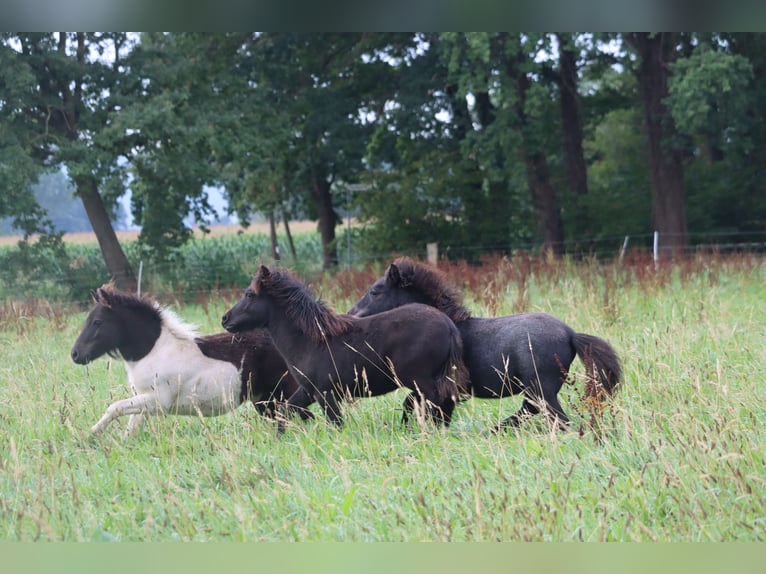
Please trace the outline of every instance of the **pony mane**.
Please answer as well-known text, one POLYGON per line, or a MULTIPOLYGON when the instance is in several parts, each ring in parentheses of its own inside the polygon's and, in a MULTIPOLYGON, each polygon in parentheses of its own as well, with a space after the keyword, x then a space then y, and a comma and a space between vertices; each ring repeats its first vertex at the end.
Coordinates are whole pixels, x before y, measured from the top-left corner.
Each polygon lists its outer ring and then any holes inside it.
POLYGON ((198 335, 197 328, 185 322, 171 310, 150 298, 142 298, 135 295, 118 290, 112 281, 97 289, 94 295, 96 303, 112 308, 120 308, 136 314, 154 318, 176 338, 184 340, 194 340, 198 335))
POLYGON ((185 322, 177 315, 172 311, 166 307, 160 306, 159 303, 153 303, 160 314, 163 326, 167 328, 169 332, 179 339, 192 341, 199 336, 199 334, 196 326, 185 322))
POLYGON ((308 288, 299 280, 294 277, 285 269, 270 269, 262 267, 252 282, 251 287, 256 294, 262 293, 267 294, 284 307, 287 316, 300 331, 316 343, 322 343, 326 337, 333 337, 348 332, 354 324, 354 319, 348 315, 335 313, 323 300, 314 297, 308 288))
POLYGON ((463 305, 461 292, 450 283, 446 275, 441 271, 429 265, 415 261, 407 257, 400 257, 393 262, 399 269, 402 276, 417 290, 429 299, 432 305, 445 314, 455 323, 461 322, 471 317, 470 311, 463 305))

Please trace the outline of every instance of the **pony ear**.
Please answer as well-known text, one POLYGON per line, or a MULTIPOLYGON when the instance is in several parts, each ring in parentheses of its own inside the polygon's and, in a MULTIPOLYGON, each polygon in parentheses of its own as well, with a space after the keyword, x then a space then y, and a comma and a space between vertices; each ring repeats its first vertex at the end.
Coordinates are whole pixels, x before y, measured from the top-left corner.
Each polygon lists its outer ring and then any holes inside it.
POLYGON ((90 289, 90 295, 94 303, 98 303, 99 301, 98 294, 96 290, 92 289, 90 289))
POLYGON ((107 290, 103 288, 99 288, 96 292, 95 297, 96 302, 104 306, 104 307, 111 308, 111 304, 110 297, 111 296, 107 290))
POLYGON ((268 279, 271 275, 271 270, 265 265, 261 264, 257 273, 255 280, 256 283, 259 283, 265 279, 268 279))
POLYGON ((400 283, 401 279, 398 267, 395 263, 391 263, 387 271, 386 276, 387 281, 397 286, 400 283))
POLYGON ((263 284, 264 280, 268 280, 271 275, 270 269, 262 263, 259 267, 258 271, 253 279, 252 284, 253 289, 256 293, 260 291, 260 286, 263 284))
POLYGON ((412 285, 412 268, 407 268, 403 269, 395 263, 391 263, 388 269, 387 276, 388 281, 400 287, 406 288, 412 285))

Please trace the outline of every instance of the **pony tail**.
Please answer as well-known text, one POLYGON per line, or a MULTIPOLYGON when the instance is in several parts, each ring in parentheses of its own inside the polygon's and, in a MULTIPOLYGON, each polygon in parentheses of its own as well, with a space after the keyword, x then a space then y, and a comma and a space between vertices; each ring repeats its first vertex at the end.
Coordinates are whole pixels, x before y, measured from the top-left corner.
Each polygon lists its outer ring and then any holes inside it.
POLYGON ((622 369, 619 357, 613 347, 605 340, 595 336, 582 333, 576 333, 573 338, 573 343, 577 354, 586 366, 586 373, 585 394, 587 399, 599 401, 606 396, 613 396, 619 383, 622 379, 622 369))
POLYGON ((464 363, 463 358, 463 344, 459 332, 453 324, 450 333, 450 350, 449 359, 445 365, 445 369, 438 382, 437 390, 441 400, 452 399, 456 404, 460 398, 471 394, 470 387, 471 387, 469 372, 464 363))

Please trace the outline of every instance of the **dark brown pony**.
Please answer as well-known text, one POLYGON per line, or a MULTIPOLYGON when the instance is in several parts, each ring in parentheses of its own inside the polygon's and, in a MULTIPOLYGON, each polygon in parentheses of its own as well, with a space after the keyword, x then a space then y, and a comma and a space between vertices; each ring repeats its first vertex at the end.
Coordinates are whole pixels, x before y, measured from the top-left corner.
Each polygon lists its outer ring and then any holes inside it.
MULTIPOLYGON (((128 434, 139 432, 144 415, 165 413, 210 416, 224 413, 250 399, 261 414, 273 416, 277 407, 294 393, 303 393, 289 372, 266 330, 251 330, 233 335, 229 333, 200 336, 172 312, 153 301, 122 292, 109 284, 91 292, 95 304, 88 316, 84 326, 71 351, 71 357, 78 364, 87 364, 105 354, 124 359, 133 397, 115 402, 92 428, 93 432, 100 432, 115 418, 129 414, 128 434)), ((310 418, 311 412, 301 411, 301 416, 310 418)))
POLYGON ((538 413, 543 408, 555 426, 565 427, 569 421, 560 404, 557 396, 576 355, 585 362, 587 373, 586 394, 593 399, 612 394, 621 379, 622 371, 618 355, 609 343, 598 337, 577 332, 559 319, 544 313, 524 313, 492 318, 474 318, 462 303, 462 295, 437 268, 402 257, 391 263, 385 275, 376 281, 348 313, 361 317, 369 317, 406 304, 419 303, 433 306, 448 315, 458 327, 464 343, 464 360, 469 371, 471 384, 470 395, 481 398, 501 398, 522 392, 525 398, 519 411, 506 419, 498 426, 517 426, 524 418, 538 413))
POLYGON ((331 422, 342 425, 339 403, 346 397, 365 397, 385 394, 403 386, 413 391, 405 401, 404 420, 417 405, 438 422, 449 425, 459 388, 467 388, 466 372, 462 362, 462 345, 457 328, 445 315, 426 305, 412 305, 363 319, 334 313, 324 302, 315 299, 307 288, 285 270, 261 266, 241 300, 221 318, 223 326, 233 332, 261 327, 267 328, 294 377, 305 390, 305 395, 294 395, 286 401, 289 407, 303 407, 302 400, 317 400, 331 422))

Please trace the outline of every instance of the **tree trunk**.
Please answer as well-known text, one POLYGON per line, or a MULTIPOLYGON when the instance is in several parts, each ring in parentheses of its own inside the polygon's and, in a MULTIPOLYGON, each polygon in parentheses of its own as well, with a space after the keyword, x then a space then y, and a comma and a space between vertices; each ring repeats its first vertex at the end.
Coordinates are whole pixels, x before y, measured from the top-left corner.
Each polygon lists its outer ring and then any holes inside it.
POLYGON ((96 236, 107 268, 119 289, 129 292, 137 292, 137 281, 131 266, 118 240, 102 198, 98 191, 95 180, 91 177, 84 176, 75 178, 76 187, 94 232, 96 236))
MULTIPOLYGON (((74 177, 77 190, 99 244, 105 264, 118 288, 128 292, 137 292, 137 280, 130 264, 117 238, 108 213, 98 189, 96 180, 89 176, 74 177)), ((76 141, 79 136, 78 124, 79 118, 78 110, 83 107, 82 96, 83 91, 81 78, 73 82, 61 81, 59 85, 64 106, 65 122, 59 128, 70 141, 76 141)), ((79 32, 75 35, 77 43, 76 56, 78 64, 85 65, 87 53, 85 33, 79 32)), ((62 55, 66 54, 67 34, 62 32, 59 37, 58 48, 62 55)))
POLYGON ((274 211, 272 210, 269 214, 270 233, 270 237, 272 252, 272 257, 274 261, 280 261, 280 256, 279 247, 277 239, 276 228, 276 220, 274 211))
POLYGON ((538 216, 538 227, 542 235, 543 243, 542 248, 556 255, 564 255, 564 242, 563 225, 559 209, 557 193, 550 177, 549 169, 545 155, 538 151, 530 153, 525 151, 526 168, 528 184, 530 189, 533 208, 538 216))
POLYGON ((523 53, 519 52, 519 63, 510 62, 507 71, 511 77, 515 79, 517 96, 516 107, 516 113, 521 127, 522 139, 521 150, 526 167, 527 180, 532 204, 537 216, 538 228, 542 237, 543 249, 548 250, 557 255, 563 254, 564 238, 563 228, 557 191, 553 184, 544 151, 531 144, 528 132, 532 128, 529 124, 525 109, 526 95, 531 83, 525 72, 521 71, 524 57, 523 53))
POLYGON ((675 58, 675 33, 632 33, 626 35, 626 39, 636 50, 641 58, 637 74, 640 95, 645 113, 649 148, 652 201, 652 216, 655 230, 659 232, 661 251, 672 256, 679 255, 688 242, 684 184, 683 153, 669 142, 678 135, 673 121, 663 102, 668 94, 669 65, 675 58))
MULTIPOLYGON (((572 195, 572 208, 569 214, 570 226, 580 237, 593 237, 593 231, 589 222, 590 217, 585 201, 588 192, 587 171, 583 148, 583 132, 579 102, 577 60, 573 45, 573 34, 556 34, 559 47, 559 72, 557 77, 560 97, 560 104, 562 123, 563 145, 566 161, 567 178, 569 191, 572 195)), ((590 248, 586 242, 576 248, 575 255, 579 257, 590 248)))
POLYGON ((293 261, 293 263, 297 264, 297 254, 292 234, 289 225, 287 213, 283 206, 282 211, 282 218, 284 225, 290 251, 293 261))
POLYGON ((339 220, 337 215, 332 206, 332 199, 330 191, 331 183, 320 177, 315 177, 313 182, 312 191, 318 212, 318 225, 321 238, 323 253, 323 270, 328 270, 337 268, 339 262, 335 240, 335 228, 339 220))
POLYGON ((579 196, 585 196, 588 190, 587 179, 587 172, 583 149, 583 134, 577 86, 578 82, 576 55, 571 46, 567 44, 567 38, 562 34, 557 34, 559 45, 559 81, 564 147, 567 163, 569 185, 572 192, 579 196))

